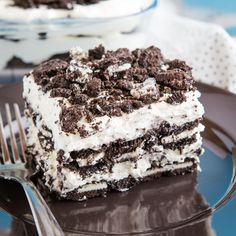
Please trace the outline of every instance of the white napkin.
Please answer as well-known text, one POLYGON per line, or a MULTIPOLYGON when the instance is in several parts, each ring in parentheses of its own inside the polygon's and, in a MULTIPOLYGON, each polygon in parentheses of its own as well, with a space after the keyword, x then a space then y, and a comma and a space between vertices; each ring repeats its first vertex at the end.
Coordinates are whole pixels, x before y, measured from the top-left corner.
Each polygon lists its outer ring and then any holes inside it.
POLYGON ((226 32, 222 27, 212 24, 193 20, 175 15, 168 15, 168 13, 159 11, 157 10, 151 22, 148 33, 152 42, 158 45, 166 56, 171 58, 176 57, 186 60, 189 65, 193 67, 193 73, 196 79, 205 83, 214 85, 221 88, 226 89, 236 94, 236 43, 226 32))
POLYGON ((179 58, 185 60, 193 69, 193 73, 196 79, 199 81, 219 87, 230 91, 236 94, 236 43, 226 32, 222 27, 217 25, 198 21, 176 15, 167 9, 169 8, 158 7, 148 25, 144 25, 140 30, 131 34, 115 36, 111 35, 104 39, 104 44, 110 48, 125 47, 133 48, 154 45, 159 47, 167 58, 179 58))

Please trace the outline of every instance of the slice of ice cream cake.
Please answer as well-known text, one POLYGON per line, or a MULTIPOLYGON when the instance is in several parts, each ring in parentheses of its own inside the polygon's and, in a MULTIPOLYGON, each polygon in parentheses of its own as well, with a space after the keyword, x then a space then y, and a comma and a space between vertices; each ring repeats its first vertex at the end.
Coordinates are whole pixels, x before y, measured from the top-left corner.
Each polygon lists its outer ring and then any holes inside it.
POLYGON ((29 150, 33 156, 33 161, 38 171, 42 173, 41 179, 46 187, 61 198, 80 200, 100 195, 104 195, 111 190, 126 191, 139 182, 169 174, 174 175, 193 171, 198 165, 200 156, 202 152, 202 140, 200 133, 204 128, 200 122, 204 111, 203 107, 199 101, 200 92, 196 89, 190 67, 182 60, 166 60, 159 49, 153 46, 145 49, 138 49, 131 51, 125 48, 121 48, 115 51, 107 51, 101 45, 85 53, 78 46, 70 50, 71 58, 67 61, 57 59, 48 61, 38 66, 30 73, 24 77, 24 96, 26 107, 25 111, 29 122, 28 140, 29 150))

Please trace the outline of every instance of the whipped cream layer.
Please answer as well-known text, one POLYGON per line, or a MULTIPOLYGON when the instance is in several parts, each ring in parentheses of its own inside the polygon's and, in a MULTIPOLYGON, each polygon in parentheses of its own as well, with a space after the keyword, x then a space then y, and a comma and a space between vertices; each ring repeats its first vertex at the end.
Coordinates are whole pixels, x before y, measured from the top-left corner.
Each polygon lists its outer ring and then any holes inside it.
POLYGON ((1 11, 0 19, 12 21, 30 22, 31 21, 45 21, 54 19, 75 18, 101 18, 120 17, 134 14, 138 13, 143 10, 150 6, 153 1, 151 0, 107 0, 101 1, 95 4, 87 5, 74 4, 74 8, 70 10, 56 9, 50 9, 45 6, 41 6, 38 8, 34 8, 24 9, 13 5, 13 1, 9 0, 0 0, 0 13, 1 11))
POLYGON ((98 131, 94 134, 92 130, 91 133, 87 138, 82 138, 77 134, 69 134, 62 131, 59 120, 61 110, 61 106, 59 101, 63 100, 63 103, 68 103, 67 99, 59 98, 52 98, 48 92, 44 93, 41 87, 36 84, 32 75, 24 78, 24 90, 23 97, 30 102, 30 105, 35 112, 41 114, 42 120, 52 132, 53 136, 54 146, 57 151, 61 149, 68 153, 72 151, 77 151, 90 148, 91 149, 98 150, 103 144, 107 144, 118 139, 132 140, 144 135, 147 130, 158 127, 162 121, 166 121, 171 124, 180 125, 201 118, 204 112, 204 108, 198 100, 200 93, 197 91, 191 91, 186 93, 186 101, 177 105, 173 105, 162 101, 145 106, 129 114, 124 114, 119 117, 110 117, 108 116, 96 117, 93 122, 89 123, 84 120, 80 120, 79 124, 85 126, 86 130, 90 131, 94 123, 99 123, 98 131))

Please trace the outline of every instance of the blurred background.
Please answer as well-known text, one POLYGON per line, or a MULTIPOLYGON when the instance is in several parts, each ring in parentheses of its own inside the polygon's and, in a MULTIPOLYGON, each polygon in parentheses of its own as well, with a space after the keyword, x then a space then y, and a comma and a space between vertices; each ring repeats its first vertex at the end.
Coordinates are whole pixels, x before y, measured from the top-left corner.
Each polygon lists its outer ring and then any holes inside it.
POLYGON ((207 22, 209 22, 221 25, 230 35, 236 39, 236 1, 232 0, 228 0, 224 1, 220 0, 165 0, 163 1, 159 0, 159 5, 175 14, 179 14, 179 15, 207 22))

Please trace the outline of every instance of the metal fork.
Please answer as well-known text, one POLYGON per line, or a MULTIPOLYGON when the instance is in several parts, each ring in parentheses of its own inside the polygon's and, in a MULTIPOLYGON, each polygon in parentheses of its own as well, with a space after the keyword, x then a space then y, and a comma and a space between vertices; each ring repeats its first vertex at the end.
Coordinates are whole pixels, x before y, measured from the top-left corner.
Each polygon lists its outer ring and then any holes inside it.
POLYGON ((15 136, 13 130, 11 113, 9 104, 5 104, 6 116, 9 129, 10 137, 10 148, 8 148, 6 136, 4 132, 3 123, 2 117, 0 112, 0 139, 2 154, 2 159, 0 156, 0 177, 6 179, 13 180, 18 182, 22 185, 31 209, 37 230, 39 236, 60 236, 64 235, 64 234, 48 206, 35 186, 28 177, 30 172, 25 168, 26 158, 25 152, 26 150, 26 138, 24 129, 22 124, 20 112, 18 105, 14 103, 14 108, 20 141, 20 148, 18 148, 15 136), (22 153, 22 155, 19 154, 22 153))

